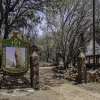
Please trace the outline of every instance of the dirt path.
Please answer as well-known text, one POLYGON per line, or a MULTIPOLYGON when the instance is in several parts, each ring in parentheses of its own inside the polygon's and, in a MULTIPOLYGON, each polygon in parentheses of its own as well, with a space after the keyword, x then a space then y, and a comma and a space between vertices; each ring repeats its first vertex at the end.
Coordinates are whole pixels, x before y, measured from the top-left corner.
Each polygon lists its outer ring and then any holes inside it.
POLYGON ((40 68, 40 82, 41 90, 39 91, 33 91, 29 93, 26 93, 26 96, 25 94, 23 95, 19 95, 21 94, 20 92, 18 97, 18 95, 13 96, 13 95, 8 93, 8 95, 2 94, 1 93, 1 89, 0 92, 0 100, 100 100, 100 96, 99 92, 90 91, 90 90, 83 88, 80 87, 75 85, 69 84, 67 81, 63 80, 56 79, 53 77, 54 75, 52 71, 52 68, 48 67, 43 67, 45 68, 40 68))
POLYGON ((65 80, 63 79, 58 79, 54 77, 54 74, 52 70, 52 67, 41 67, 40 70, 40 85, 41 89, 46 90, 50 88, 48 87, 60 86, 60 85, 65 83, 65 80))
POLYGON ((50 87, 49 88, 50 90, 58 94, 65 100, 100 100, 100 94, 99 94, 100 92, 98 92, 100 88, 98 86, 100 86, 99 83, 97 86, 97 83, 94 84, 94 83, 82 85, 78 86, 70 84, 68 81, 56 79, 53 77, 54 75, 52 71, 52 68, 44 67, 46 68, 41 68, 40 72, 41 78, 40 76, 41 83, 45 84, 44 86, 50 87))
POLYGON ((91 91, 83 89, 74 85, 68 84, 64 84, 59 87, 55 87, 51 89, 54 91, 55 91, 55 92, 60 94, 64 99, 65 100, 100 100, 100 94, 95 92, 95 93, 91 91))
POLYGON ((42 90, 38 91, 36 91, 28 95, 20 96, 4 95, 0 95, 0 100, 65 100, 65 99, 54 91, 50 90, 42 91, 44 90, 40 91, 42 90))

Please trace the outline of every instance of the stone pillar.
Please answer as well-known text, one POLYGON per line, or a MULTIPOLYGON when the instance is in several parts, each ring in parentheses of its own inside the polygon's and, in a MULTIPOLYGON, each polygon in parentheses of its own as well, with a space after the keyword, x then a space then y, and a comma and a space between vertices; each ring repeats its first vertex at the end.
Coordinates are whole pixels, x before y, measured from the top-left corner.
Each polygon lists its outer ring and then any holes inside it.
POLYGON ((78 68, 78 83, 82 83, 82 81, 83 79, 86 84, 87 82, 87 71, 85 63, 85 56, 83 52, 80 52, 80 54, 78 58, 79 59, 78 63, 79 61, 78 68))
POLYGON ((33 52, 30 57, 30 77, 31 83, 31 87, 37 90, 39 89, 39 57, 36 51, 33 51, 33 52))
POLYGON ((83 77, 84 83, 87 83, 87 68, 85 63, 85 59, 84 57, 82 62, 84 63, 82 63, 83 69, 83 77))
POLYGON ((78 75, 77 82, 78 84, 82 83, 82 71, 81 60, 82 59, 78 58, 78 75))

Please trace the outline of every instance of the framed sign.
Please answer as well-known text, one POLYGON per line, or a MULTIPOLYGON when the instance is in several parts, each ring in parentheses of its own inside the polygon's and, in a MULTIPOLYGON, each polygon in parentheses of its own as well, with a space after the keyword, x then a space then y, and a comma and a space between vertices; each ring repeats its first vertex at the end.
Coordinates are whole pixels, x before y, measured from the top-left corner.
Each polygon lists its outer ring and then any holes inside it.
POLYGON ((11 38, 13 39, 3 40, 2 43, 2 50, 3 54, 2 61, 2 69, 6 74, 13 75, 20 75, 26 73, 28 70, 28 54, 29 56, 28 51, 28 46, 27 42, 21 40, 17 38, 11 38))

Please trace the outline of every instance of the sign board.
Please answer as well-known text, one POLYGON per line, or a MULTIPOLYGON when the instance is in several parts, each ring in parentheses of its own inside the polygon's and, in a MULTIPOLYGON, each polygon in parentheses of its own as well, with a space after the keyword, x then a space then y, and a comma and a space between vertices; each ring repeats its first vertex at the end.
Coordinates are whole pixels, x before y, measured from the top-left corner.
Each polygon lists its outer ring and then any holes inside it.
POLYGON ((27 42, 21 40, 17 38, 10 38, 12 39, 7 39, 2 41, 2 65, 1 67, 3 71, 7 74, 12 75, 19 75, 23 73, 26 73, 28 69, 28 46, 27 42))

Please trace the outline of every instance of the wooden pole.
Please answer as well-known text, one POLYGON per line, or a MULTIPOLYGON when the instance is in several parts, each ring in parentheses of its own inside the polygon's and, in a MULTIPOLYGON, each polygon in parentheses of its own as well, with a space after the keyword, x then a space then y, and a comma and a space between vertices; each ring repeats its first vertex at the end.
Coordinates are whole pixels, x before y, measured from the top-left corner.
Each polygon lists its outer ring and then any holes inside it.
POLYGON ((93 0, 93 69, 95 69, 95 0, 93 0))

